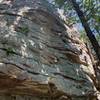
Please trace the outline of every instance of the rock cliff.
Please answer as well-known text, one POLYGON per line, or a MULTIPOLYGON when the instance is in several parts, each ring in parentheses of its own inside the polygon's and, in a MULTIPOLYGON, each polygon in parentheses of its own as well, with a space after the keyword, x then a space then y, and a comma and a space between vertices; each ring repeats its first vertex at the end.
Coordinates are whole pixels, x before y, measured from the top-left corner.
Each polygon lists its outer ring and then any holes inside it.
POLYGON ((93 78, 95 78, 95 75, 88 49, 87 50, 86 46, 77 36, 73 35, 74 31, 69 27, 59 18, 50 4, 44 0, 0 0, 0 100, 95 100, 95 92, 96 90, 93 82, 93 78))

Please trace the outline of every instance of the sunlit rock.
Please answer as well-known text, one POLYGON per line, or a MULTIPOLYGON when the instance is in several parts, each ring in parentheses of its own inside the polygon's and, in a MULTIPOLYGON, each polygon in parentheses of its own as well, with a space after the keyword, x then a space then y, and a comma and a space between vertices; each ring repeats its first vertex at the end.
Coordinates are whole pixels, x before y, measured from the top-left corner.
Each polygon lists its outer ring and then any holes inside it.
POLYGON ((58 16, 54 14, 53 9, 49 4, 49 3, 44 0, 0 0, 0 5, 5 5, 0 7, 0 96, 1 100, 93 100, 90 98, 94 97, 95 90, 96 90, 91 77, 95 77, 94 71, 88 51, 84 43, 80 41, 78 37, 73 36, 74 30, 67 26, 65 24, 58 16))

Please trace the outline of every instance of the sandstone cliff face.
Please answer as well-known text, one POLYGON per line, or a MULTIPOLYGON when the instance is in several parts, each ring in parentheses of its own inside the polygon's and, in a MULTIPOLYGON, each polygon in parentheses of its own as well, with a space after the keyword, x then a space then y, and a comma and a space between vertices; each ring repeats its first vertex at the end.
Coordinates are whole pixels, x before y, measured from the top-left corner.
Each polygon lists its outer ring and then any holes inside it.
POLYGON ((92 100, 94 96, 95 90, 96 90, 91 77, 95 77, 94 71, 88 51, 84 43, 81 42, 76 36, 72 35, 74 31, 64 24, 54 11, 53 13, 53 8, 44 0, 0 0, 0 96, 0 100, 92 100))

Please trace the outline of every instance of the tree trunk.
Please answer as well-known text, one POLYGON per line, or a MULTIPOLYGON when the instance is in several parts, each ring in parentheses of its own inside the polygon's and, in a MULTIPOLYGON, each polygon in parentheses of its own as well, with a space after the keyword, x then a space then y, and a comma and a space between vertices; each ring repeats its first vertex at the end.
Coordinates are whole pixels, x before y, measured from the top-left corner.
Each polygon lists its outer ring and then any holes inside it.
POLYGON ((89 26, 85 17, 83 13, 80 9, 78 3, 77 5, 76 0, 71 0, 71 2, 77 13, 81 21, 84 28, 91 43, 94 49, 94 51, 95 51, 97 56, 100 62, 100 47, 97 40, 96 39, 89 26))
POLYGON ((50 4, 44 0, 1 0, 0 3, 0 100, 96 100, 94 95, 96 90, 94 84, 92 80, 95 76, 94 70, 92 64, 91 59, 88 53, 88 51, 84 43, 83 43, 76 37, 71 35, 72 30, 67 26, 64 25, 63 21, 59 18, 54 10, 50 4))

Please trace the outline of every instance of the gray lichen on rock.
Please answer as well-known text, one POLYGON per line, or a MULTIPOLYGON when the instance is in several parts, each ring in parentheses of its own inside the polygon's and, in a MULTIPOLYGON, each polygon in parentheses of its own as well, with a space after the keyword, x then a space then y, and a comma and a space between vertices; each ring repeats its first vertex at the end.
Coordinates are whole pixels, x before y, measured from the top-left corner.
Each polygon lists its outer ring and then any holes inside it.
POLYGON ((9 5, 7 0, 2 0, 2 2, 0 2, 1 7, 10 5, 9 9, 4 8, 0 9, 0 95, 4 95, 6 96, 1 96, 2 100, 92 100, 91 97, 94 97, 95 87, 92 80, 89 75, 93 75, 95 78, 94 70, 91 61, 90 57, 87 52, 87 49, 84 43, 83 43, 76 37, 72 38, 71 35, 72 30, 67 26, 63 23, 63 21, 56 15, 58 14, 55 15, 53 11, 50 7, 48 8, 49 3, 47 3, 43 0, 12 0, 9 5), (9 26, 7 23, 8 19, 9 21, 9 26), (7 53, 8 55, 5 54, 7 53), (85 60, 88 59, 87 61, 85 60))

